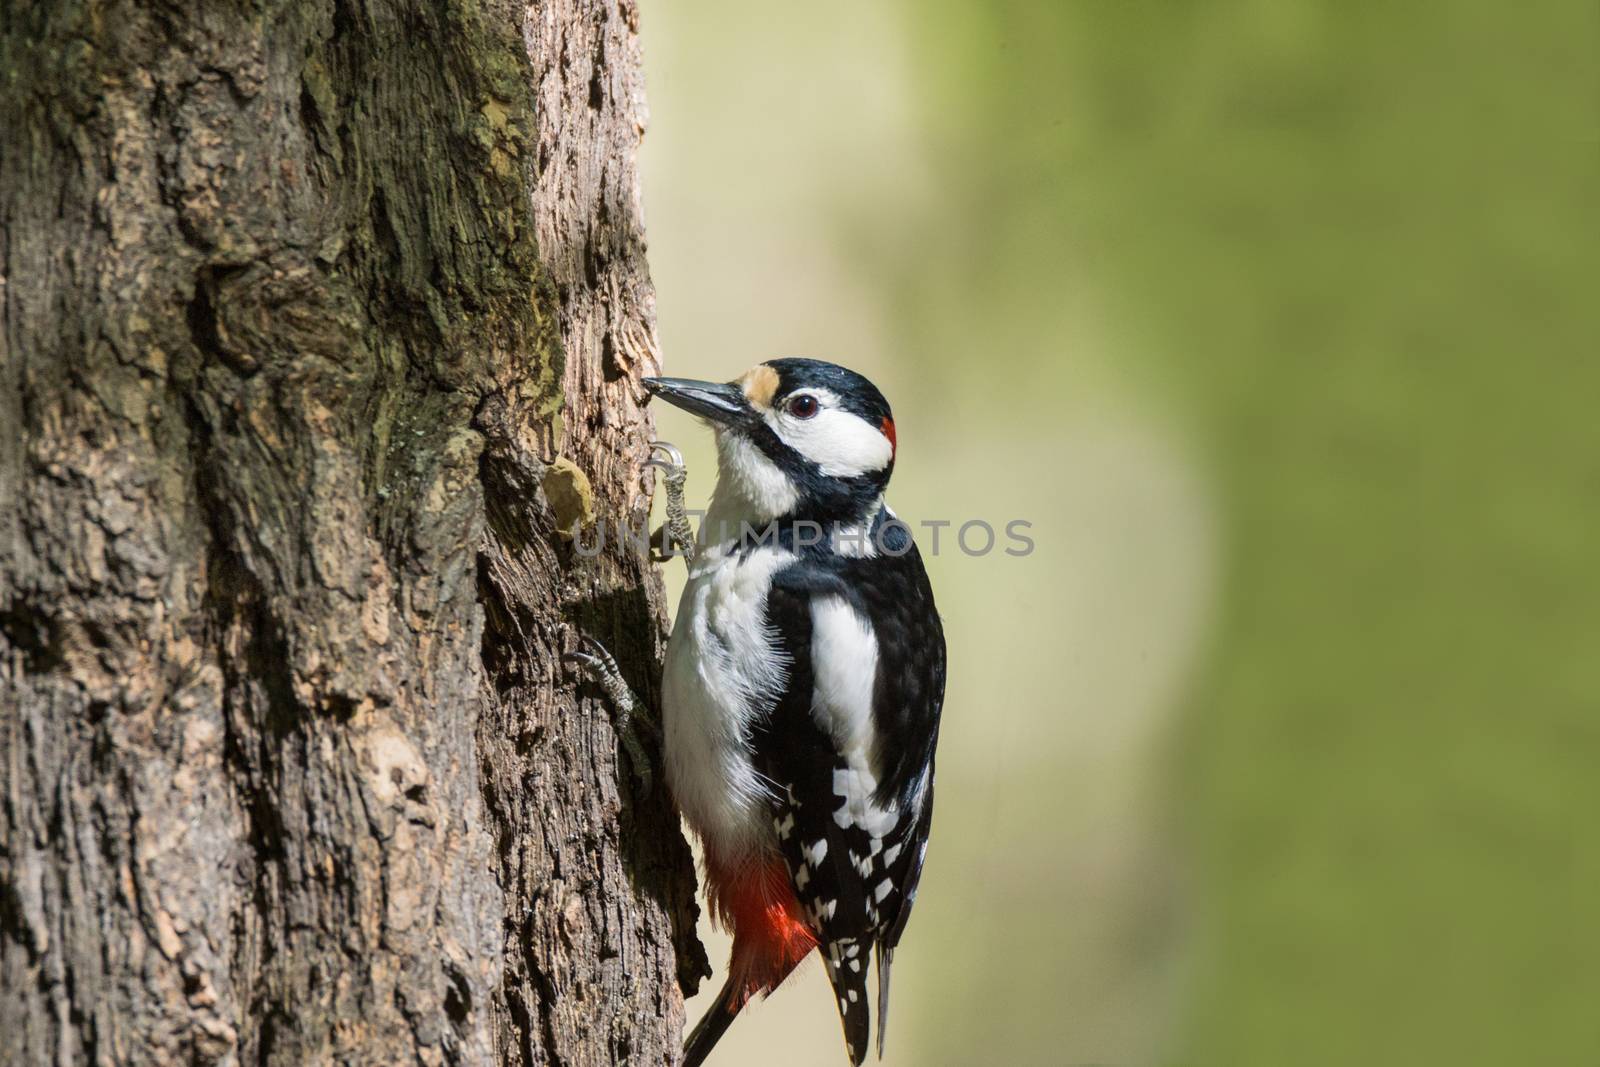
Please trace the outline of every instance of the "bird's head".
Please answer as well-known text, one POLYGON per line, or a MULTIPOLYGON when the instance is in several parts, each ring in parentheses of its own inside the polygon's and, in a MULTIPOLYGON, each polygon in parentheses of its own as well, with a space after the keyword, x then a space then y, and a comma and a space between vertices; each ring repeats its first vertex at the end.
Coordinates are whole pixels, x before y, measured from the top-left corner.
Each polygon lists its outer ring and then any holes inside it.
POLYGON ((715 431, 719 458, 718 497, 752 520, 803 519, 824 522, 855 522, 870 518, 876 511, 895 463, 896 439, 892 413, 882 393, 863 376, 838 365, 809 359, 785 358, 759 364, 731 383, 716 383, 674 378, 643 378, 652 394, 707 421, 715 431))

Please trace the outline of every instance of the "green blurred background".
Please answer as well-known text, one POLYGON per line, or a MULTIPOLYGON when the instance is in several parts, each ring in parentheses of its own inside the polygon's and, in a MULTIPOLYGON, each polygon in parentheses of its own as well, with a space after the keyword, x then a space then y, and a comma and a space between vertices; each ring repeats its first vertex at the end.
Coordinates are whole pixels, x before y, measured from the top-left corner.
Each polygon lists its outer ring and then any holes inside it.
MULTIPOLYGON (((679 0, 643 6, 651 126, 644 161, 645 208, 668 373, 725 380, 766 357, 810 354, 863 369, 894 402, 902 449, 891 499, 904 518, 1032 522, 1033 555, 969 557, 945 539, 930 565, 952 648, 935 833, 919 908, 898 958, 890 1064, 1600 1064, 1600 851, 1587 824, 1600 805, 1600 318, 1599 314, 1600 4, 1523 8, 1482 3, 876 1, 776 5, 679 0)), ((842 1039, 820 967, 738 1022, 714 1062, 784 1065, 843 1063, 842 1039)), ((692 498, 709 493, 713 463, 703 431, 673 411, 660 413, 663 435, 690 448, 692 498)))

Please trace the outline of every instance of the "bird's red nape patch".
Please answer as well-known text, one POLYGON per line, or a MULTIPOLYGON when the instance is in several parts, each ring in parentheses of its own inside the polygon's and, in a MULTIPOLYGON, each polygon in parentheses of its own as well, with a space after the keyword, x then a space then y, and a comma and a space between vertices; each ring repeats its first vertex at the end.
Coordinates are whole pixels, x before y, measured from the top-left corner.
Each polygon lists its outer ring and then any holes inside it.
POLYGON ((884 416, 881 422, 880 428, 882 433, 889 441, 891 445, 891 459, 893 459, 897 451, 897 442, 895 425, 892 417, 884 416))
POLYGON ((735 935, 729 970, 734 1001, 729 1006, 736 1010, 754 996, 774 990, 819 943, 790 884, 787 868, 779 857, 724 868, 707 857, 708 898, 718 922, 735 935))

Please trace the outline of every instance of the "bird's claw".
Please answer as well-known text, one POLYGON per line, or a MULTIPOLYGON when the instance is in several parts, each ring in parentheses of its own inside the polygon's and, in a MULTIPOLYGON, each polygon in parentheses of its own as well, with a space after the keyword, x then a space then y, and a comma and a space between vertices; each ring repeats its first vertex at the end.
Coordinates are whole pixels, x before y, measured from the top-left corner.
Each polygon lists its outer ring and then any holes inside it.
POLYGON ((643 465, 647 467, 656 467, 670 474, 685 471, 684 459, 682 453, 675 445, 665 441, 652 441, 650 445, 651 457, 643 465), (663 453, 665 458, 657 458, 656 452, 663 453))
POLYGON ((645 707, 623 677, 620 668, 608 650, 597 640, 586 634, 580 634, 578 649, 566 653, 564 658, 580 665, 604 692, 613 713, 613 728, 627 757, 642 794, 649 794, 653 788, 654 774, 652 763, 639 736, 642 728, 659 738, 659 731, 645 711, 645 707))
POLYGON ((684 489, 687 473, 682 453, 675 445, 664 441, 652 441, 650 445, 651 457, 644 464, 645 468, 653 467, 662 471, 666 497, 666 522, 657 544, 657 538, 652 538, 652 562, 662 563, 680 554, 689 562, 694 560, 695 544, 693 530, 689 521, 684 501, 684 489))
POLYGON ((609 652, 600 642, 586 634, 580 634, 578 649, 568 653, 569 657, 583 664, 593 672, 621 678, 620 669, 609 652))

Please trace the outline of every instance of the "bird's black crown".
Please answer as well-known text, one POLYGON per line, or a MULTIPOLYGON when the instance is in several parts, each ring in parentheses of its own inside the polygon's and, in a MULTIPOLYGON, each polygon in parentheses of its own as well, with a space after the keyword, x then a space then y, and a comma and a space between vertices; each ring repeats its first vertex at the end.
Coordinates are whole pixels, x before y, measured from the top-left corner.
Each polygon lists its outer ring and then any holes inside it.
POLYGON ((779 377, 778 397, 783 397, 803 388, 825 388, 838 396, 845 409, 873 422, 893 418, 890 406, 880 390, 866 377, 850 369, 828 362, 805 358, 782 358, 768 361, 765 365, 776 371, 779 377))

